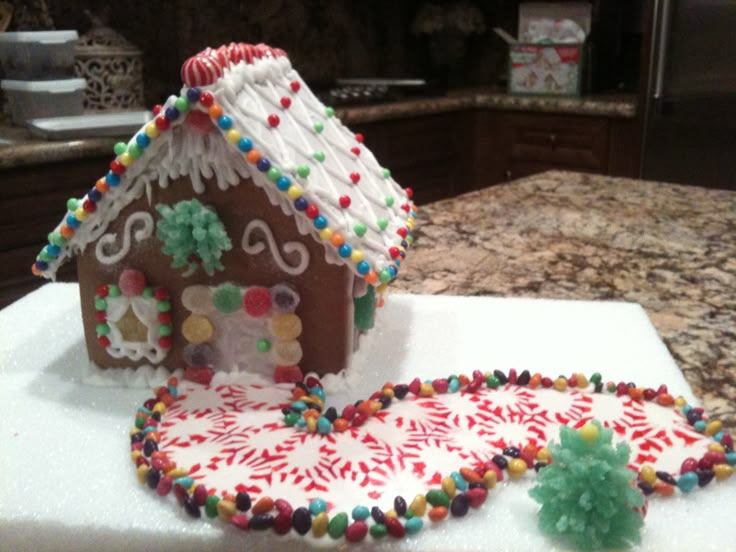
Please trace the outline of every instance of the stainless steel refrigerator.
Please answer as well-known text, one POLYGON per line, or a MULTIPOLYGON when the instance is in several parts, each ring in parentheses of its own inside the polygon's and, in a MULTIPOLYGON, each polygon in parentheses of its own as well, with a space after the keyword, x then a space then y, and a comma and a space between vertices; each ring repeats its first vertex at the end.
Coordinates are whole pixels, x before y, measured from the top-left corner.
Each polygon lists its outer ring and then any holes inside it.
POLYGON ((642 178, 736 190, 736 0, 654 0, 653 39, 642 157, 642 178))

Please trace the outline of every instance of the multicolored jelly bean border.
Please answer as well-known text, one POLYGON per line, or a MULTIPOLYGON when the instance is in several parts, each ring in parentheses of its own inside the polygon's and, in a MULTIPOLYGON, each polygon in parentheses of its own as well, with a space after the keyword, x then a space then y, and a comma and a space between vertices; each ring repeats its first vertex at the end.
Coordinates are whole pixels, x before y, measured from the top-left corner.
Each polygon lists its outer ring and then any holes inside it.
MULTIPOLYGON (((138 479, 164 497, 173 491, 178 502, 191 517, 200 518, 203 510, 208 518, 218 518, 243 530, 272 530, 278 534, 287 534, 293 529, 302 536, 310 532, 315 537, 329 536, 334 539, 344 536, 347 542, 361 542, 369 533, 375 540, 387 535, 399 539, 419 532, 425 525, 425 516, 433 524, 450 517, 462 517, 485 502, 491 489, 507 475, 512 480, 522 478, 529 468, 538 471, 554 461, 547 448, 530 443, 522 448, 508 447, 479 466, 465 466, 443 478, 440 487, 415 496, 409 504, 404 497, 396 496, 391 510, 384 512, 378 507, 355 506, 349 516, 345 511, 329 516, 327 501, 318 498, 295 510, 287 500, 263 496, 254 502, 246 491, 220 497, 210 493, 203 484, 197 484, 187 469, 178 467, 158 448, 159 436, 157 429, 163 414, 178 399, 178 379, 170 378, 167 385, 155 389, 155 396, 138 409, 135 426, 131 433, 131 457, 137 468, 138 479)), ((733 476, 736 456, 731 435, 721 430, 721 421, 708 419, 701 408, 690 407, 682 397, 673 398, 664 384, 656 390, 624 382, 603 384, 602 376, 595 372, 589 379, 582 374, 553 379, 524 371, 519 374, 513 369, 506 374, 499 370, 489 373, 474 371, 471 377, 460 375, 423 382, 418 377, 408 384, 386 384, 367 399, 345 407, 338 418, 335 407, 325 408, 325 393, 318 378, 309 376, 294 387, 291 405, 283 410, 286 425, 321 434, 341 431, 364 424, 373 415, 410 394, 427 397, 436 394, 460 392, 474 393, 484 386, 494 389, 506 384, 532 388, 550 388, 563 392, 571 388, 585 389, 592 386, 595 393, 607 392, 639 401, 653 401, 664 407, 678 408, 695 430, 713 438, 708 451, 699 461, 684 462, 679 477, 645 464, 637 475, 637 485, 644 495, 672 496, 678 490, 685 494, 714 480, 723 481, 733 476)), ((589 429, 587 425, 579 429, 583 434, 589 429)))
MULTIPOLYGON (((97 209, 97 203, 102 200, 106 193, 120 185, 121 178, 160 134, 171 129, 171 124, 199 104, 204 111, 196 110, 204 117, 209 117, 214 125, 222 131, 227 141, 235 146, 244 156, 247 162, 265 175, 292 202, 295 209, 310 219, 320 238, 334 247, 339 257, 355 263, 355 270, 369 284, 386 283, 396 278, 409 246, 413 241, 413 231, 417 214, 416 206, 410 202, 401 206, 408 216, 403 227, 398 228, 397 233, 401 239, 398 245, 389 247, 387 252, 393 263, 379 272, 369 265, 362 250, 350 246, 343 235, 330 227, 328 218, 321 214, 318 205, 310 204, 302 194, 302 188, 259 152, 251 138, 246 137, 237 129, 233 127, 233 119, 224 112, 222 106, 216 103, 212 93, 193 87, 175 100, 174 104, 164 110, 162 105, 154 105, 153 112, 156 118, 135 136, 135 142, 131 144, 119 143, 114 146, 115 159, 110 163, 110 169, 106 176, 99 179, 83 200, 72 198, 67 201, 68 216, 58 231, 51 232, 48 237, 49 243, 43 248, 31 268, 34 275, 41 276, 61 253, 63 247, 75 234, 77 230, 97 209)), ((307 179, 310 173, 309 165, 303 164, 296 167, 293 178, 307 179)), ((274 114, 267 118, 269 127, 277 127, 281 119, 274 114)), ((351 203, 349 196, 340 196, 339 201, 341 208, 348 209, 351 203)), ((357 223, 354 230, 359 237, 367 231, 365 223, 357 223)), ((295 95, 302 87, 297 80, 290 83, 290 92, 295 95)), ((388 227, 387 219, 379 219, 376 223, 382 232, 388 227)), ((348 178, 357 186, 361 178, 358 173, 351 173, 348 178)), ((315 133, 321 133, 325 125, 318 121, 313 127, 315 133)), ((281 100, 282 108, 287 109, 292 102, 287 96, 281 100)), ((325 107, 325 116, 329 118, 335 115, 334 108, 325 107)), ((392 175, 388 168, 382 168, 382 178, 388 178, 392 175)), ((355 137, 357 143, 363 143, 363 135, 358 133, 355 137)), ((394 201, 393 197, 386 197, 386 204, 390 207, 394 201)), ((412 188, 405 188, 408 198, 413 196, 412 188)), ((321 163, 325 159, 323 155, 314 158, 321 163)), ((350 151, 356 155, 354 146, 350 151)))

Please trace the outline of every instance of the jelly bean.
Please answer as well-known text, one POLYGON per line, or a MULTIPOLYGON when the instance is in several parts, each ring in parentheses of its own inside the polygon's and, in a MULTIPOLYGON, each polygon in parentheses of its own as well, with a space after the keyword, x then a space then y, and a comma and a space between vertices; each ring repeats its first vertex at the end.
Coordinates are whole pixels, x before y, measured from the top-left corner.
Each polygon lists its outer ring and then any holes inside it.
POLYGON ((332 425, 328 419, 324 416, 321 416, 317 421, 317 429, 318 433, 324 435, 329 433, 332 429, 332 425))
POLYGON ((384 524, 385 522, 385 515, 379 507, 375 506, 371 508, 371 516, 377 524, 384 524))
POLYGON ((197 518, 201 518, 201 512, 200 508, 196 503, 193 497, 190 496, 185 499, 184 504, 184 508, 187 513, 192 517, 197 518))
POLYGON ((385 523, 387 530, 388 534, 393 537, 397 539, 403 538, 406 534, 406 530, 399 520, 395 518, 388 518, 387 516, 385 523))
POLYGON ((370 527, 370 533, 373 538, 378 539, 384 537, 387 533, 387 528, 385 524, 381 523, 376 523, 370 527))
POLYGON ((663 496, 672 496, 674 493, 674 486, 670 484, 661 481, 657 481, 654 486, 654 491, 659 494, 663 496))
POLYGON ((494 488, 497 482, 497 476, 495 470, 489 470, 484 474, 482 484, 486 489, 490 489, 494 488))
MULTIPOLYGON (((719 452, 725 454, 725 448, 719 443, 712 443, 708 445, 708 450, 711 451, 719 452)), ((715 435, 714 438, 715 440, 715 435)))
POLYGON ((510 447, 506 447, 503 451, 503 455, 508 456, 512 458, 519 458, 521 453, 520 449, 516 447, 508 446, 510 447))
POLYGON ((651 485, 655 484, 657 480, 657 475, 655 469, 650 465, 643 465, 639 474, 639 479, 651 485))
POLYGON ((264 496, 257 501, 252 507, 251 511, 254 516, 267 513, 271 511, 274 507, 274 503, 273 499, 267 496, 264 496))
POLYGON ((713 470, 715 477, 718 481, 723 481, 731 477, 734 472, 734 468, 728 464, 723 463, 721 464, 717 464, 713 466, 713 470))
POLYGON ((177 503, 181 506, 183 506, 185 501, 189 496, 186 488, 178 484, 174 484, 173 491, 174 489, 174 494, 177 500, 177 503))
POLYGON ((428 516, 430 520, 436 522, 444 520, 448 515, 448 508, 444 506, 439 506, 429 509, 428 516))
POLYGON ((457 487, 455 480, 451 476, 447 476, 441 479, 441 486, 442 490, 449 498, 453 498, 455 496, 457 487))
POLYGON ((434 392, 434 387, 429 383, 421 383, 420 386, 419 392, 418 394, 423 397, 433 396, 434 392))
POLYGON ((308 509, 304 507, 299 507, 292 513, 292 524, 297 533, 303 536, 308 533, 312 526, 312 518, 308 509))
POLYGON ((434 507, 439 506, 450 507, 450 502, 449 498, 447 494, 441 490, 431 490, 425 494, 427 501, 434 507))
POLYGON ((466 515, 469 509, 470 503, 469 499, 465 493, 458 493, 452 501, 450 509, 451 514, 456 517, 461 517, 466 515))
POLYGON ((384 513, 385 518, 396 518, 399 516, 398 515, 394 509, 392 509, 387 511, 384 513))
POLYGON ((195 503, 200 507, 205 505, 208 494, 205 486, 199 483, 195 488, 192 494, 192 497, 195 503))
POLYGON ((349 426, 349 425, 348 421, 342 418, 337 418, 333 424, 333 429, 337 432, 344 432, 349 426))
POLYGON ((399 516, 405 516, 407 509, 407 504, 404 498, 400 496, 396 496, 394 500, 394 509, 399 516))
POLYGON ((253 515, 249 521, 249 528, 256 530, 266 530, 274 526, 275 519, 273 515, 269 514, 262 513, 262 514, 253 515))
POLYGON ((487 470, 493 470, 496 474, 496 478, 497 482, 503 481, 504 477, 503 471, 497 464, 492 461, 488 461, 484 463, 483 468, 487 470))
POLYGON ((248 517, 244 514, 236 514, 230 517, 230 522, 237 527, 242 530, 247 530, 249 527, 249 522, 248 517))
POLYGON ((291 529, 292 525, 291 512, 281 512, 274 518, 273 525, 273 529, 276 534, 283 535, 287 534, 291 529))
POLYGON ((657 397, 656 401, 659 405, 664 406, 672 406, 674 403, 674 399, 672 396, 665 392, 666 393, 659 394, 657 397))
POLYGON ((698 485, 699 479, 697 474, 693 472, 688 472, 680 476, 680 477, 676 482, 677 487, 684 492, 689 492, 693 489, 698 485))
POLYGON ((410 511, 416 516, 421 517, 426 513, 426 497, 418 493, 412 501, 409 507, 410 511))
POLYGON ((513 458, 508 465, 508 470, 509 476, 513 479, 517 479, 523 477, 525 474, 527 469, 527 465, 525 461, 517 458, 513 458))
POLYGON ((217 506, 221 499, 216 495, 209 495, 205 502, 205 512, 206 516, 210 518, 214 518, 218 516, 218 510, 217 506))
POLYGON ((456 489, 460 491, 464 491, 468 489, 468 482, 462 476, 459 472, 453 472, 449 475, 455 483, 456 489))
POLYGON ((554 380, 553 385, 554 389, 558 391, 564 391, 567 389, 568 383, 566 379, 561 377, 554 380))
POLYGON ((508 379, 505 373, 500 370, 494 370, 493 374, 498 380, 500 385, 504 385, 508 383, 508 379))
POLYGON ((518 376, 515 383, 520 386, 526 386, 530 382, 531 376, 529 370, 523 370, 518 376))
POLYGON ((698 486, 703 487, 707 486, 712 480, 714 477, 714 471, 710 470, 697 470, 696 474, 698 478, 698 486))
POLYGON ((481 483, 481 475, 473 469, 464 467, 460 469, 460 475, 469 483, 473 482, 477 483, 481 483))
POLYGON ((353 519, 356 521, 363 521, 367 519, 370 515, 370 511, 366 506, 358 506, 354 507, 351 514, 353 519))
POLYGON ((476 487, 469 490, 465 493, 469 500, 470 507, 476 508, 480 507, 485 501, 487 499, 488 493, 486 489, 482 487, 476 487))
POLYGON ((159 483, 161 478, 161 472, 154 469, 152 469, 147 472, 146 481, 147 485, 152 489, 157 489, 159 483))
POLYGON ((506 469, 508 465, 508 461, 504 456, 500 455, 496 455, 491 458, 492 462, 502 470, 506 469))
POLYGON ((309 505, 309 510, 312 515, 316 516, 321 513, 325 513, 327 510, 327 504, 325 500, 318 498, 312 500, 309 505))
POLYGON ((658 479, 668 484, 672 485, 676 485, 677 481, 672 475, 667 472, 663 471, 656 471, 656 475, 658 479))
POLYGON ((173 486, 173 479, 168 476, 162 476, 159 480, 158 484, 156 488, 156 491, 159 496, 166 496, 171 490, 173 486))
POLYGON ((644 495, 647 496, 651 495, 654 491, 654 487, 648 483, 644 481, 639 481, 637 485, 644 495))
POLYGON ((423 525, 423 520, 419 517, 414 517, 406 521, 405 525, 406 533, 409 534, 416 534, 422 529, 423 525))
POLYGON ((363 521, 356 521, 345 529, 344 532, 347 541, 353 543, 362 541, 368 533, 368 525, 363 521))
POLYGON ((438 393, 446 393, 449 387, 449 383, 447 379, 439 378, 441 379, 435 379, 432 383, 434 390, 438 393))
POLYGON ((454 378, 449 380, 448 385, 448 391, 451 393, 457 392, 460 388, 460 384, 458 378, 454 378))
POLYGON ((684 460, 681 465, 680 474, 683 474, 689 472, 694 472, 698 467, 698 461, 694 458, 691 457, 684 460))
POLYGON ((347 528, 348 524, 348 517, 346 513, 342 512, 337 514, 329 521, 328 526, 328 532, 330 536, 334 539, 341 537, 345 532, 347 528))
POLYGON ((539 449, 536 453, 536 459, 540 461, 549 463, 550 459, 551 461, 551 456, 549 450, 545 447, 539 449))
POLYGON ((494 375, 490 375, 486 377, 486 384, 488 388, 495 389, 499 387, 500 386, 500 382, 498 378, 494 375))
POLYGON ((312 523, 312 532, 313 536, 318 538, 323 536, 327 533, 328 529, 329 521, 329 517, 325 511, 321 511, 313 518, 312 523))

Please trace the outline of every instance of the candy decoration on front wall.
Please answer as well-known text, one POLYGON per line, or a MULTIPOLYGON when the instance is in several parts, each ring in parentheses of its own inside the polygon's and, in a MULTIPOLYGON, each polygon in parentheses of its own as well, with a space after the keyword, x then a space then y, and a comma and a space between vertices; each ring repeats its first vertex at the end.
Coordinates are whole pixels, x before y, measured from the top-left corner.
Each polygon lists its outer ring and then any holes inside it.
POLYGON ((173 208, 166 205, 160 205, 156 207, 161 216, 156 225, 158 238, 164 242, 162 252, 173 257, 171 268, 187 267, 184 276, 190 276, 201 266, 208 275, 213 275, 216 270, 221 271, 225 269, 220 260, 224 252, 232 249, 232 244, 223 225, 214 209, 203 205, 196 199, 176 203, 173 208))
MULTIPOLYGON (((243 286, 227 283, 214 287, 199 285, 187 287, 182 293, 182 304, 190 313, 182 324, 182 334, 188 343, 184 359, 192 369, 211 369, 216 362, 225 371, 247 371, 273 377, 278 382, 293 382, 301 379, 302 373, 298 366, 303 351, 298 340, 302 333, 302 321, 295 311, 299 303, 299 294, 289 284, 278 284, 270 288, 255 286, 243 286)), ((196 381, 202 381, 202 376, 198 376, 196 381)))
MULTIPOLYGON (((283 390, 228 385, 211 388, 181 384, 174 378, 138 411, 131 435, 132 458, 137 467, 139 480, 163 496, 173 492, 190 516, 217 518, 242 530, 272 530, 278 534, 291 533, 357 542, 367 539, 402 538, 451 517, 457 519, 482 506, 504 476, 516 481, 538 472, 540 485, 531 493, 548 505, 549 485, 569 485, 570 506, 562 513, 559 503, 553 507, 557 533, 574 526, 580 532, 579 517, 589 499, 574 500, 573 494, 585 491, 585 477, 597 485, 608 480, 606 494, 623 498, 619 506, 593 504, 592 510, 602 517, 583 545, 589 549, 615 543, 623 545, 636 541, 640 518, 647 512, 642 495, 668 496, 732 477, 736 460, 731 436, 721 430, 719 421, 707 419, 700 409, 691 408, 682 398, 673 399, 664 386, 652 391, 629 384, 603 383, 600 374, 553 379, 514 370, 505 373, 498 371, 423 381, 417 378, 408 384, 386 384, 366 400, 345 407, 340 415, 334 407, 325 407, 326 396, 318 379, 310 376, 295 385, 290 404, 283 405, 283 390), (678 427, 690 427, 689 442, 709 443, 699 465, 699 484, 690 485, 694 468, 688 458, 678 472, 642 465, 638 472, 637 489, 630 487, 637 474, 626 469, 628 454, 625 446, 611 447, 613 432, 595 421, 581 423, 587 418, 581 414, 561 431, 561 445, 544 446, 555 437, 550 433, 546 441, 509 444, 494 455, 460 457, 454 470, 432 476, 424 494, 392 496, 391 509, 362 503, 348 507, 343 496, 337 508, 329 494, 312 494, 301 506, 282 499, 274 500, 265 487, 280 481, 293 485, 279 474, 297 475, 315 462, 306 451, 312 438, 327 457, 321 465, 339 475, 350 466, 338 456, 343 446, 337 436, 363 443, 381 440, 394 420, 391 407, 401 400, 413 415, 423 402, 430 413, 447 401, 449 406, 490 404, 486 417, 499 404, 520 404, 544 410, 545 400, 532 394, 557 392, 616 400, 641 411, 647 407, 670 409, 678 427), (200 413, 202 404, 226 405, 234 411, 224 415, 233 421, 250 411, 265 426, 228 429, 239 451, 212 458, 214 473, 222 476, 229 463, 237 464, 239 477, 251 476, 233 490, 207 485, 211 478, 200 464, 190 469, 176 466, 177 449, 190 451, 204 438, 208 421, 200 413), (190 412, 202 427, 193 437, 186 404, 190 397, 197 409, 190 412), (276 427, 267 421, 283 410, 287 427, 276 427), (624 524, 604 530, 606 515, 624 524), (222 402, 206 399, 208 393, 222 394, 222 402), (371 423, 377 432, 366 442, 363 432, 370 431, 371 423), (279 455, 262 448, 268 443, 279 448, 279 455), (290 438, 289 428, 302 429, 290 438), (567 472, 583 480, 567 480, 567 472), (267 432, 268 440, 258 437, 261 431, 267 432), (369 422, 376 415, 382 422, 369 422), (559 515, 568 516, 563 524, 559 515)), ((356 497, 350 479, 341 479, 337 487, 348 497, 356 497)), ((380 467, 399 460, 402 456, 397 453, 375 458, 380 467)), ((443 454, 421 454, 422 464, 443 461, 443 454)), ((632 447, 642 446, 634 425, 628 435, 632 447)), ((221 425, 223 411, 212 412, 213 422, 221 425)), ((440 436, 444 433, 442 422, 436 422, 433 433, 440 436)), ((452 417, 439 412, 437 418, 447 420, 452 417)), ((370 461, 356 450, 363 463, 370 461)), ((541 521, 548 515, 542 507, 541 521)), ((357 456, 346 458, 358 463, 357 456)), ((411 462, 411 455, 400 462, 411 462)))
POLYGON ((117 284, 99 285, 94 301, 96 313, 98 344, 106 350, 109 355, 115 358, 127 357, 136 360, 144 358, 151 362, 160 362, 165 358, 172 343, 172 332, 171 305, 167 291, 163 287, 148 287, 144 273, 133 269, 125 269, 121 274, 117 284))

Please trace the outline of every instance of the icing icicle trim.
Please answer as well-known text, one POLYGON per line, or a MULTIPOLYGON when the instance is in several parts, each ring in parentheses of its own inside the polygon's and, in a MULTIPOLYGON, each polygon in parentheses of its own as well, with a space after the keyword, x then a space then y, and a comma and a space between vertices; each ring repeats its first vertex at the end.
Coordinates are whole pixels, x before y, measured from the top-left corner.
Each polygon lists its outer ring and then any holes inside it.
POLYGON ((154 224, 152 215, 145 211, 139 211, 130 215, 126 221, 123 232, 123 243, 119 250, 115 253, 109 255, 104 252, 107 246, 114 244, 118 235, 114 233, 106 234, 100 237, 95 248, 95 254, 98 261, 105 265, 111 265, 120 261, 126 257, 130 251, 132 240, 131 235, 138 243, 153 236, 154 224), (132 230, 134 225, 140 222, 142 226, 133 233, 132 230))
POLYGON ((285 261, 280 252, 278 246, 271 230, 267 223, 260 219, 254 219, 246 226, 242 240, 242 248, 247 254, 256 255, 264 251, 266 245, 261 241, 257 241, 251 244, 251 237, 256 230, 261 231, 264 235, 271 254, 274 261, 281 270, 286 273, 294 276, 299 275, 306 271, 309 265, 310 257, 309 252, 304 244, 294 241, 288 241, 283 244, 283 252, 288 255, 289 254, 297 253, 299 258, 296 264, 290 264, 285 261))

